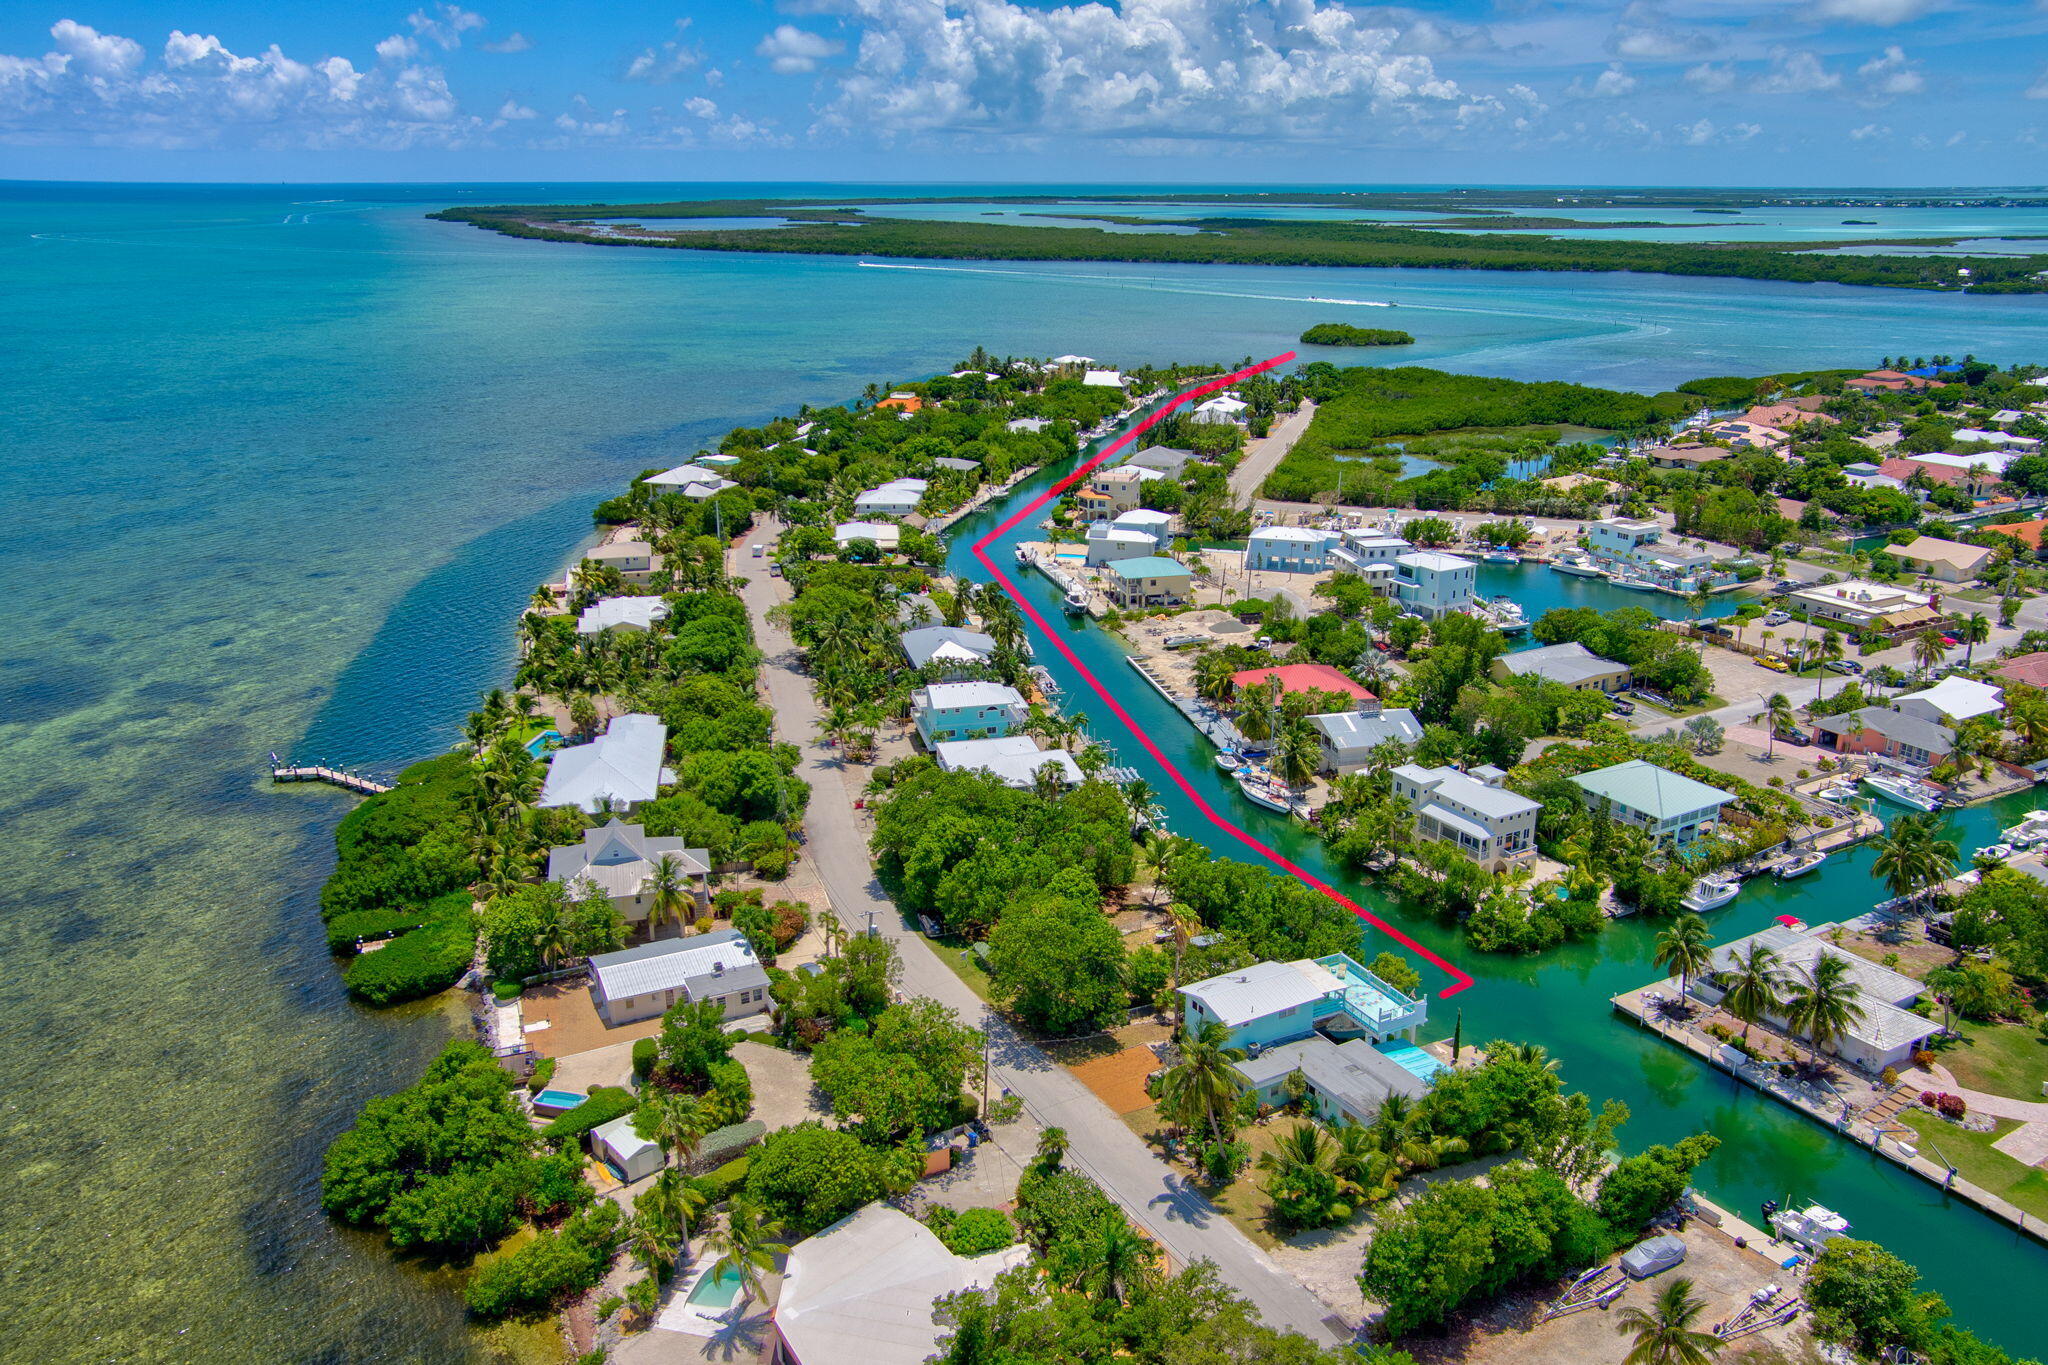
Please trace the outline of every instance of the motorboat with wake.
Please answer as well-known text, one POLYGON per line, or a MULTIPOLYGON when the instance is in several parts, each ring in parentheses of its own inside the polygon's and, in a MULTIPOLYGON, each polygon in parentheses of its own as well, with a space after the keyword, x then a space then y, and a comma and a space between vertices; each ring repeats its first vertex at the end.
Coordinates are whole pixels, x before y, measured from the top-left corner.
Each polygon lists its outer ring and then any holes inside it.
POLYGON ((1731 873, 1709 873, 1698 879, 1682 901, 1683 906, 1692 913, 1704 913, 1721 907, 1734 900, 1742 885, 1741 879, 1731 873))
POLYGON ((1937 809, 1941 802, 1940 793, 1929 784, 1901 773, 1886 772, 1865 775, 1862 781, 1887 799, 1922 811, 1931 812, 1937 809))

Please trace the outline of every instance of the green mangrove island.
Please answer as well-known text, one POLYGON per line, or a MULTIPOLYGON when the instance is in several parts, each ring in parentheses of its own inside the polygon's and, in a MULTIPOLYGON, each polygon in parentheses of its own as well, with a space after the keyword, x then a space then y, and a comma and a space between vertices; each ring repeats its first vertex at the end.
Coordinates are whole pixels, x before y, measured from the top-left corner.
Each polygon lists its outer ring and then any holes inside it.
MULTIPOLYGON (((1188 234, 867 217, 859 204, 945 203, 953 199, 833 202, 756 199, 634 204, 464 206, 444 209, 427 217, 540 240, 693 250, 977 260, 1075 260, 1117 262, 1654 273, 1991 293, 2048 293, 2048 255, 2002 256, 1827 254, 1836 248, 1880 245, 1949 246, 1961 238, 1877 242, 1817 241, 1801 243, 1592 241, 1516 233, 1506 218, 1484 220, 1493 231, 1449 234, 1437 229, 1471 222, 1449 219, 1435 226, 1400 226, 1358 221, 1275 220, 1218 216, 1178 220, 1188 234), (760 217, 760 228, 661 228, 649 222, 760 217)), ((1101 220, 1115 227, 1161 227, 1157 220, 1104 215, 1101 220)), ((1314 203, 1353 208, 1346 196, 1306 196, 1314 203)), ((1187 203, 1183 196, 1117 201, 1187 203)), ((1205 203, 1230 205, 1233 196, 1211 196, 1205 203)), ((1278 202, 1269 196, 1237 197, 1262 204, 1278 202)))
POLYGON ((1415 339, 1409 332, 1397 329, 1364 328, 1342 323, 1321 323, 1306 329, 1298 339, 1303 343, 1312 345, 1366 347, 1412 345, 1415 339))

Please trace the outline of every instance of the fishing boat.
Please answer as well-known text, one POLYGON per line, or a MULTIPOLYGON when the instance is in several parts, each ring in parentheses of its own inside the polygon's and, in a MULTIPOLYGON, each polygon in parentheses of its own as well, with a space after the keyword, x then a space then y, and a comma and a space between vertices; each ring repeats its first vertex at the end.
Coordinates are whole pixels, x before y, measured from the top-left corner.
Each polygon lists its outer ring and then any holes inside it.
POLYGON ((1816 794, 1823 799, 1839 803, 1844 803, 1855 798, 1859 790, 1853 782, 1841 781, 1819 789, 1816 794))
POLYGON ((1781 880, 1790 880, 1807 874, 1822 864, 1828 855, 1817 850, 1808 850, 1795 856, 1775 869, 1775 876, 1781 880))
POLYGON ((1889 800, 1923 811, 1935 811, 1940 803, 1940 793, 1920 780, 1898 773, 1878 773, 1864 776, 1863 782, 1889 800))
POLYGON ((1242 770, 1245 765, 1245 760, 1237 752, 1226 748, 1217 755, 1215 761, 1218 767, 1227 772, 1234 774, 1242 770))
POLYGON ((1482 561, 1489 564, 1514 565, 1521 562, 1519 557, 1515 551, 1509 548, 1501 547, 1488 548, 1482 557, 1482 561))
POLYGON ((1852 1225, 1842 1216, 1818 1204, 1811 1204, 1803 1209, 1786 1208, 1769 1214, 1770 1227, 1779 1238, 1791 1241, 1817 1254, 1831 1241, 1850 1234, 1852 1225))
POLYGON ((1077 587, 1068 590, 1063 599, 1064 610, 1071 615, 1081 615, 1087 612, 1089 604, 1088 594, 1083 590, 1077 587))
POLYGON ((1565 553, 1557 557, 1550 565, 1553 570, 1570 576, 1583 577, 1605 577, 1605 572, 1586 555, 1578 553, 1565 553))
POLYGON ((1740 890, 1742 883, 1740 878, 1728 873, 1715 873, 1700 877, 1682 900, 1683 907, 1695 914, 1720 908, 1733 900, 1740 890))
POLYGON ((1015 547, 1015 558, 1017 563, 1021 565, 1029 565, 1032 561, 1032 554, 1026 546, 1020 544, 1015 547))
POLYGON ((1611 583, 1615 586, 1626 590, 1648 592, 1657 591, 1657 584, 1648 579, 1621 572, 1617 572, 1610 576, 1611 583))

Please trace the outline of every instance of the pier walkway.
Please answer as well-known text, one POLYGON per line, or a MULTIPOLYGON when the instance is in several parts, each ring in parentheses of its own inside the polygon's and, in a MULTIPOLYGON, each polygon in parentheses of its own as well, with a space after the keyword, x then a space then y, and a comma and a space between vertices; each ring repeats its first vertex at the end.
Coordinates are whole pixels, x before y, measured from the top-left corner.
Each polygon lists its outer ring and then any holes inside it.
POLYGON ((336 786, 363 795, 375 795, 390 791, 393 784, 381 782, 358 772, 321 765, 297 765, 273 760, 270 767, 271 780, 276 783, 317 782, 336 786))

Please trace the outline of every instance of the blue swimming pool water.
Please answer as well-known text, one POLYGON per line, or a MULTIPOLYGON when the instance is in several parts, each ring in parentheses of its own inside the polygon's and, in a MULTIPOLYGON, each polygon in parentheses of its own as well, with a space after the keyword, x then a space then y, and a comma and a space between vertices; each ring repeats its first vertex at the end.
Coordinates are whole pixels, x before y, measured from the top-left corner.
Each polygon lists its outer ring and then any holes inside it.
POLYGON ((560 743, 564 737, 558 731, 550 729, 529 740, 525 746, 532 755, 538 758, 551 748, 560 743))
POLYGON ((573 1108, 583 1103, 588 1097, 580 1093, 555 1090, 543 1090, 534 1097, 535 1107, 561 1111, 573 1108))
POLYGON ((1424 1049, 1408 1043, 1382 1043, 1375 1046, 1384 1055, 1426 1082, 1448 1069, 1424 1049))
POLYGON ((704 1309, 723 1309, 729 1307, 737 1296, 740 1286, 740 1278, 735 1268, 729 1264, 721 1263, 715 1270, 701 1277, 688 1294, 687 1301, 692 1306, 704 1309))

